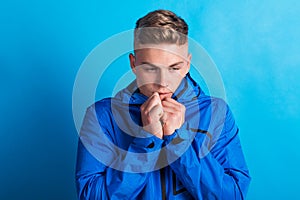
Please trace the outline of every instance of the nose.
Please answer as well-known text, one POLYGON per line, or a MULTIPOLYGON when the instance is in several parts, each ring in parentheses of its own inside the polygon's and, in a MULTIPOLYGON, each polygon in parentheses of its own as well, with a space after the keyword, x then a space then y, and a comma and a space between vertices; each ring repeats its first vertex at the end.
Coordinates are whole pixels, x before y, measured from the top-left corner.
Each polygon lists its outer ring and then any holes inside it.
POLYGON ((159 72, 157 79, 157 84, 159 84, 161 86, 166 87, 168 86, 167 81, 167 72, 166 74, 165 70, 160 70, 160 74, 159 72))

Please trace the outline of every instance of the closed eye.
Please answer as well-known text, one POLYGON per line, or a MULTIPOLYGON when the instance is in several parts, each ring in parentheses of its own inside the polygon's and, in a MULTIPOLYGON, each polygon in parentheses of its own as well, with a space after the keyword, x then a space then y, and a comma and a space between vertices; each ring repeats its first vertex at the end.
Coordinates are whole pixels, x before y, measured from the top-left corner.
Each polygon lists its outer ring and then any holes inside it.
POLYGON ((179 64, 169 67, 169 71, 177 71, 182 69, 183 65, 182 64, 179 64))
POLYGON ((146 64, 145 65, 144 63, 143 68, 146 72, 156 72, 158 69, 159 68, 152 65, 146 64))
POLYGON ((157 71, 157 68, 145 68, 145 70, 149 72, 153 72, 157 71))
POLYGON ((172 71, 176 71, 181 69, 178 67, 173 67, 169 69, 172 71))

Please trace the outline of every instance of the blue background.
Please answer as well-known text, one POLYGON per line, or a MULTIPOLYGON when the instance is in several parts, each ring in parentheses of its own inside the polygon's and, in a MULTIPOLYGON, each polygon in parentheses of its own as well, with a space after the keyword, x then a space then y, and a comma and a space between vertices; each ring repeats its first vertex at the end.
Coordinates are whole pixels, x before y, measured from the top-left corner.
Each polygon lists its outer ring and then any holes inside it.
MULTIPOLYGON (((178 1, 104 1, 30 1, 0 1, 0 87, 1 91, 0 106, 0 199, 76 199, 74 174, 76 155, 77 135, 72 116, 72 90, 77 71, 84 59, 95 46, 112 35, 133 28, 136 20, 148 12, 159 8, 170 9, 185 19, 190 27, 190 36, 200 43, 207 51, 218 67, 224 80, 227 98, 240 129, 240 135, 244 151, 252 177, 247 199, 295 199, 299 196, 300 142, 300 86, 299 82, 300 70, 300 2, 295 0, 223 1, 182 0, 178 1)), ((126 61, 122 67, 130 67, 126 61)), ((113 73, 121 73, 117 70, 113 73)))

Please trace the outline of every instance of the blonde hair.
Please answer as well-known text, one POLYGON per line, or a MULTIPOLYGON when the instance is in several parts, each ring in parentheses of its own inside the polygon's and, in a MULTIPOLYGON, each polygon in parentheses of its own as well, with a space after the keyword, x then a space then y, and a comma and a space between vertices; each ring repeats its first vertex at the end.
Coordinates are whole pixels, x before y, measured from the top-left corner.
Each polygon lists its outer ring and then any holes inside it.
POLYGON ((174 13, 168 10, 156 10, 149 13, 137 21, 134 33, 134 37, 135 43, 144 44, 156 44, 165 43, 182 45, 187 43, 188 27, 187 23, 181 18, 174 13))

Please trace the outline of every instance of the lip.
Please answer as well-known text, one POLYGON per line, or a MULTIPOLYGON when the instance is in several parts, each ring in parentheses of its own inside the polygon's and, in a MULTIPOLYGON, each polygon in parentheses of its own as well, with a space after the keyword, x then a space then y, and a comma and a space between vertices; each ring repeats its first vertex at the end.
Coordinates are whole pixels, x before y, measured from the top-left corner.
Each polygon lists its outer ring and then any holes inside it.
POLYGON ((158 92, 158 94, 170 94, 172 92, 158 92))
POLYGON ((173 93, 169 90, 162 90, 160 91, 156 91, 160 94, 166 94, 173 93))
POLYGON ((160 95, 172 94, 171 93, 173 92, 156 92, 160 95))

